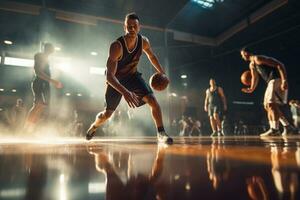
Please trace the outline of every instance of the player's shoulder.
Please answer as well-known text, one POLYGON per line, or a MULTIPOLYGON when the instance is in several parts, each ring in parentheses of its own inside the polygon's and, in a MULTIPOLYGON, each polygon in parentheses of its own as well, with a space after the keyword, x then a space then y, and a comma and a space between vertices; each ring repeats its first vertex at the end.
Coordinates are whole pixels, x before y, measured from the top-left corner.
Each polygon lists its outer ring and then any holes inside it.
POLYGON ((145 35, 140 35, 142 39, 142 40, 147 41, 149 41, 148 37, 144 36, 145 35))
POLYGON ((143 35, 141 35, 141 37, 144 45, 145 44, 149 44, 150 42, 148 38, 149 37, 147 37, 143 35))
POLYGON ((38 58, 43 57, 43 53, 39 52, 35 54, 34 57, 34 58, 38 58))
POLYGON ((269 59, 273 59, 271 57, 264 55, 254 55, 254 61, 259 61, 269 59))
POLYGON ((34 59, 37 60, 45 59, 45 57, 44 53, 39 52, 34 55, 34 59))
POLYGON ((114 41, 110 44, 110 48, 112 49, 116 49, 117 50, 122 48, 122 44, 121 43, 118 39, 114 41))

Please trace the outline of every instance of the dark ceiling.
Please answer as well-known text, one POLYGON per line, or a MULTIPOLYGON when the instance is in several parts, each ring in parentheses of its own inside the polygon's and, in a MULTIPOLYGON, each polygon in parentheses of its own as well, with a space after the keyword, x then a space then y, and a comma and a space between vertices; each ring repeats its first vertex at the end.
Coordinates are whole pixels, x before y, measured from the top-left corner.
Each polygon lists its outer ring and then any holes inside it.
POLYGON ((272 0, 225 0, 224 2, 216 4, 212 9, 205 9, 190 0, 153 0, 149 1, 133 0, 13 0, 16 2, 30 4, 67 11, 96 16, 106 17, 117 20, 123 20, 125 14, 134 11, 140 15, 144 24, 162 28, 170 28, 186 32, 207 36, 214 37, 219 34, 267 3, 272 0))

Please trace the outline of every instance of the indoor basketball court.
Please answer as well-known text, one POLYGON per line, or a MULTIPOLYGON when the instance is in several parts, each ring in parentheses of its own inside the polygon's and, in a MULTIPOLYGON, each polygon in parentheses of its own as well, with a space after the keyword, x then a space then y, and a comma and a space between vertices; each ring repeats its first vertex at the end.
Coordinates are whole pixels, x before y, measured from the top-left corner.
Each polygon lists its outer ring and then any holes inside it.
POLYGON ((300 200, 300 73, 299 66, 300 26, 300 0, 72 0, 0 0, 0 200, 212 200, 300 200))

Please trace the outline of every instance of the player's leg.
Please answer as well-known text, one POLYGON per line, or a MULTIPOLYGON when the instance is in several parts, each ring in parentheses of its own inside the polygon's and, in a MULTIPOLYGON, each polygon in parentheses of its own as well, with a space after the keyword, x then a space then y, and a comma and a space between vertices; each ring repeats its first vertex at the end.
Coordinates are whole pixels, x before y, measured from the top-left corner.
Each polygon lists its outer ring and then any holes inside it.
POLYGON ((276 91, 276 87, 278 87, 275 80, 271 80, 268 84, 265 95, 264 100, 264 105, 266 106, 268 118, 270 126, 270 129, 264 133, 260 134, 260 136, 278 136, 280 132, 279 129, 279 121, 278 106, 275 100, 277 99, 275 91, 276 91))
POLYGON ((215 112, 213 115, 214 120, 215 120, 217 131, 219 136, 224 134, 222 132, 221 122, 218 112, 215 112))
POLYGON ((86 139, 89 140, 94 136, 98 127, 100 126, 111 117, 113 113, 121 101, 122 95, 109 85, 108 85, 106 89, 105 96, 106 103, 106 107, 104 111, 98 113, 96 117, 94 122, 92 123, 90 127, 87 131, 86 135, 86 139))
POLYGON ((213 115, 214 115, 214 107, 213 107, 209 105, 208 108, 208 116, 209 118, 212 131, 212 134, 209 136, 213 137, 218 135, 217 132, 217 127, 216 122, 213 115))
POLYGON ((169 136, 166 134, 163 123, 162 114, 160 106, 153 94, 149 94, 145 96, 144 96, 142 100, 149 105, 151 111, 152 117, 157 129, 157 135, 160 142, 164 142, 169 144, 173 143, 173 139, 169 136))
POLYGON ((43 91, 43 85, 41 81, 35 80, 32 84, 31 86, 33 95, 33 105, 31 109, 29 111, 26 121, 24 125, 25 130, 30 132, 31 131, 33 130, 35 125, 40 118, 41 114, 44 110, 47 105, 45 101, 44 95, 45 94, 43 93, 47 91, 43 91))

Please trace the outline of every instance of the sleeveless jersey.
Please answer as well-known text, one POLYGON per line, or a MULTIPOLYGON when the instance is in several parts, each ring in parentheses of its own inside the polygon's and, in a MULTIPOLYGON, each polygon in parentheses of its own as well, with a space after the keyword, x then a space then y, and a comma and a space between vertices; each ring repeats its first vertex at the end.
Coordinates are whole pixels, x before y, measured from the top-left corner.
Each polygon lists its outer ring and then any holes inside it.
MULTIPOLYGON (((48 62, 47 62, 44 68, 42 69, 44 73, 50 77, 51 77, 50 66, 48 62)), ((43 81, 48 82, 40 78, 36 75, 36 72, 35 75, 34 79, 36 80, 43 81)))
POLYGON ((218 87, 213 91, 212 92, 209 88, 208 92, 209 90, 208 96, 208 100, 209 106, 220 106, 222 102, 221 99, 221 98, 218 92, 219 87, 218 87))
POLYGON ((138 35, 135 47, 134 49, 130 51, 128 50, 126 42, 124 36, 118 38, 117 41, 121 44, 122 48, 122 52, 123 52, 122 56, 118 62, 117 67, 116 75, 115 75, 117 79, 122 79, 131 75, 137 72, 137 66, 140 59, 140 57, 142 54, 142 37, 139 33, 138 35))
POLYGON ((280 78, 280 74, 277 68, 272 67, 264 65, 255 65, 255 67, 258 73, 262 78, 262 79, 268 83, 270 80, 280 78))

